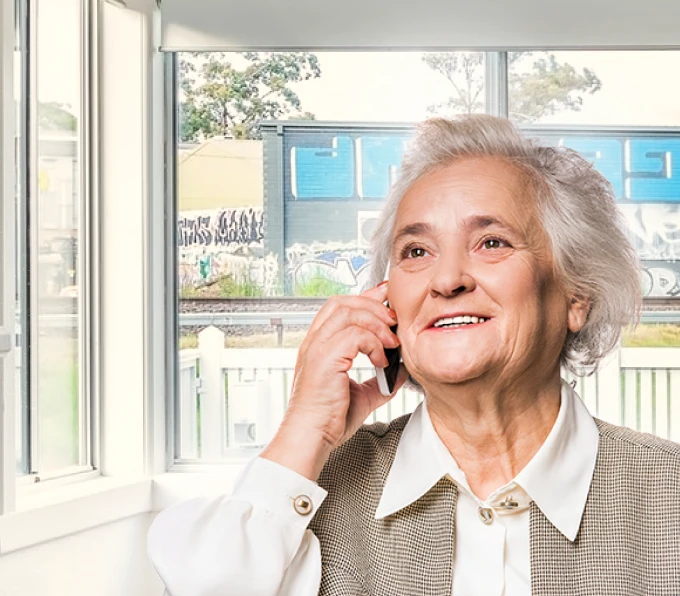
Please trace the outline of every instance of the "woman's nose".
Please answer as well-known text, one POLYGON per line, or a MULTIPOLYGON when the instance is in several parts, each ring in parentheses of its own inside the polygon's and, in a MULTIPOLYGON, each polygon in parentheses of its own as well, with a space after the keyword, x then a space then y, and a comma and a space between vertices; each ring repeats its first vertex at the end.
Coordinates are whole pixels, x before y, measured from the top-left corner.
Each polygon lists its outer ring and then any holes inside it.
POLYGON ((446 256, 440 255, 435 265, 432 269, 432 276, 430 280, 430 294, 434 297, 438 296, 451 297, 474 289, 475 285, 474 278, 468 270, 466 259, 459 255, 452 255, 446 256))

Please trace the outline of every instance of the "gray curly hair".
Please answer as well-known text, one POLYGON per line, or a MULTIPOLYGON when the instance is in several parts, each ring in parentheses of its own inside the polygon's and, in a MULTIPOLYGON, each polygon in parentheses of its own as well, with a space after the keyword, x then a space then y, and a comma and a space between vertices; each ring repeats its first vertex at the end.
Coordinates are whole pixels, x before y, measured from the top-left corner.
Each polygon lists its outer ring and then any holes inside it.
POLYGON ((474 157, 497 157, 513 165, 532 182, 540 220, 552 250, 556 277, 566 294, 590 299, 590 308, 585 325, 578 333, 568 332, 560 357, 560 365, 577 375, 595 372, 600 361, 617 346, 624 326, 638 322, 641 305, 640 264, 636 252, 628 238, 627 225, 616 203, 611 185, 588 161, 575 151, 564 147, 543 146, 538 141, 527 139, 509 120, 486 115, 467 115, 455 119, 433 118, 420 124, 403 159, 398 177, 389 194, 378 221, 371 247, 373 255, 369 277, 370 286, 382 281, 388 264, 398 205, 411 186, 423 175, 462 159, 474 157))

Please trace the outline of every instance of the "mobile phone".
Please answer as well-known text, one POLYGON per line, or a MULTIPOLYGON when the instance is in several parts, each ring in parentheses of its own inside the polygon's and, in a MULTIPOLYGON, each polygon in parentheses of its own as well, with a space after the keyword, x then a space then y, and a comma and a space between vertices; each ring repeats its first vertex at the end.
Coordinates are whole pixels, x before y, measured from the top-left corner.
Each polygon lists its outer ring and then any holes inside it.
MULTIPOLYGON (((379 389, 382 395, 386 396, 391 396, 394 391, 400 366, 401 356, 399 347, 395 348, 385 348, 384 352, 388 362, 388 366, 384 368, 378 367, 375 368, 379 389)), ((388 262, 384 278, 386 281, 388 278, 390 263, 388 262)), ((391 327, 391 331, 396 334, 397 326, 391 327)), ((389 306, 388 302, 384 303, 389 306)))
MULTIPOLYGON (((388 366, 384 368, 376 367, 376 376, 381 394, 385 396, 391 396, 394 391, 400 366, 401 356, 399 348, 385 348, 384 351, 388 361, 388 366)), ((397 329, 396 325, 390 328, 395 334, 397 329)))

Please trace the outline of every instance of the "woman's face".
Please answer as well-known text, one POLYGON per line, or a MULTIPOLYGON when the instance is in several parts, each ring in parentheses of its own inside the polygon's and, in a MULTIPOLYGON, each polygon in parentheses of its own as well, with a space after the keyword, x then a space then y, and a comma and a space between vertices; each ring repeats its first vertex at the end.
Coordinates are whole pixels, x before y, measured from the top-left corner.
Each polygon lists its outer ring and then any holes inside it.
POLYGON ((584 324, 588 307, 573 301, 560 290, 554 278, 550 250, 540 225, 531 191, 517 170, 502 160, 490 158, 470 158, 450 165, 420 178, 405 195, 397 211, 389 277, 389 304, 396 312, 403 359, 412 376, 427 389, 434 384, 459 383, 475 379, 508 380, 530 374, 533 380, 555 374, 559 357, 568 329, 577 330, 584 324), (458 325, 454 318, 460 316, 482 317, 485 321, 458 325))

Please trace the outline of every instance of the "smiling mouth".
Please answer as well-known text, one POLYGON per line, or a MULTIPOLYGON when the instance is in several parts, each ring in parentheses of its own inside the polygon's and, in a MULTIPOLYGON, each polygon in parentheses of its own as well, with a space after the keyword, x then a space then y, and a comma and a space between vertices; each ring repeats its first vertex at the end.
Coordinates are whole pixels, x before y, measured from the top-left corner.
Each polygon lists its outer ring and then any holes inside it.
POLYGON ((476 325, 481 324, 489 320, 488 318, 464 315, 466 316, 459 316, 451 318, 443 318, 436 321, 432 326, 432 328, 439 329, 448 329, 464 327, 471 325, 476 325))

